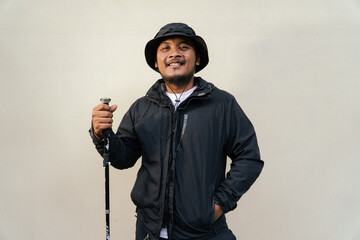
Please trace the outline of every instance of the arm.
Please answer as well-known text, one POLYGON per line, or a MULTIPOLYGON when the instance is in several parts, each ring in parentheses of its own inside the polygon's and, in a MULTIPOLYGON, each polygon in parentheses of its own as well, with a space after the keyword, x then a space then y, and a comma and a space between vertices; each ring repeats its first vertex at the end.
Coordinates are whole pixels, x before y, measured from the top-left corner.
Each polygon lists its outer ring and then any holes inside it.
POLYGON ((260 155, 256 137, 255 131, 251 123, 235 100, 234 98, 228 110, 227 118, 228 120, 226 129, 227 139, 225 146, 225 152, 232 160, 230 171, 228 172, 226 177, 215 192, 215 202, 220 206, 224 213, 232 210, 236 208, 237 202, 241 197, 251 186, 255 181, 261 172, 264 162, 260 159, 260 155))

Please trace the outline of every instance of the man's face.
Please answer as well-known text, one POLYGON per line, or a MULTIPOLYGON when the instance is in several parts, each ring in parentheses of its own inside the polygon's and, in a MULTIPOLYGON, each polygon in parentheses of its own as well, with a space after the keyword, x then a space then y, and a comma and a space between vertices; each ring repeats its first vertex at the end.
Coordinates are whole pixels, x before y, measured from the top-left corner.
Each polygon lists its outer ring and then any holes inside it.
POLYGON ((164 40, 159 46, 157 50, 157 58, 155 62, 155 67, 157 67, 164 80, 176 85, 179 87, 183 87, 193 78, 195 71, 195 66, 200 64, 200 58, 196 56, 195 48, 193 43, 189 39, 181 37, 175 37, 164 40))

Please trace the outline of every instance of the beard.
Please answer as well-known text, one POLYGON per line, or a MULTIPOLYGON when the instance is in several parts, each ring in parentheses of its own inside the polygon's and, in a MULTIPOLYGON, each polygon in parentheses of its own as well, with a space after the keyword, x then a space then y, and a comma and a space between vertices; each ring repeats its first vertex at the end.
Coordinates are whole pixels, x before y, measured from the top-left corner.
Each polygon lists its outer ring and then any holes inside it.
POLYGON ((162 75, 161 75, 164 80, 167 84, 169 84, 177 86, 178 89, 185 88, 192 79, 194 77, 195 69, 194 67, 194 70, 187 74, 171 77, 166 77, 162 75))

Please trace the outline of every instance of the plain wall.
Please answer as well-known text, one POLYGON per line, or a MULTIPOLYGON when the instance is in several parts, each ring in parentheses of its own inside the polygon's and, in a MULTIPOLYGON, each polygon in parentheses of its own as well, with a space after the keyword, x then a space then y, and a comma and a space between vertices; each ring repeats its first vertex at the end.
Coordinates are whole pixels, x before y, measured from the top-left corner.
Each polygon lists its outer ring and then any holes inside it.
MULTIPOLYGON (((96 239, 105 238, 104 187, 104 171, 101 158, 96 152, 88 134, 92 110, 102 96, 109 96, 119 107, 114 116, 114 130, 132 102, 143 95, 160 76, 147 66, 144 57, 144 46, 162 26, 169 22, 180 21, 188 23, 208 44, 210 59, 209 65, 197 75, 232 93, 254 124, 265 165, 263 173, 247 194, 240 199, 236 210, 227 214, 229 226, 240 240, 360 240, 360 166, 359 162, 360 146, 360 96, 360 2, 356 0, 317 0, 187 1, 173 2, 157 0, 152 1, 38 0, 0 0, 0 79, 1 83, 0 136, 1 167, 0 172, 0 240, 25 239, 29 240, 96 239)), ((129 197, 139 164, 124 172, 111 168, 111 239, 134 239, 135 223, 135 207, 129 197)))

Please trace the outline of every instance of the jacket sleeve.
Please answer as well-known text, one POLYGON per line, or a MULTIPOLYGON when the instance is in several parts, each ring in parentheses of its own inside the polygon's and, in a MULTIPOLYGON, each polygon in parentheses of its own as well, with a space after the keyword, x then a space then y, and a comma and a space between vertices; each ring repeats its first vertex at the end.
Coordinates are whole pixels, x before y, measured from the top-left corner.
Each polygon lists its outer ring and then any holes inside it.
POLYGON ((248 190, 258 177, 262 170, 264 163, 260 158, 260 154, 255 131, 251 123, 234 98, 233 98, 227 114, 226 130, 227 139, 226 137, 225 151, 232 161, 230 170, 224 180, 216 190, 214 196, 215 202, 222 207, 224 213, 228 212, 236 208, 237 202, 244 193, 248 190))
MULTIPOLYGON (((124 116, 117 130, 116 134, 111 130, 109 141, 109 150, 111 165, 119 169, 125 169, 134 166, 134 165, 141 155, 141 146, 138 139, 134 126, 134 122, 133 115, 131 107, 130 109, 124 116)), ((104 140, 102 139, 100 140, 95 137, 93 131, 92 126, 89 131, 90 135, 97 150, 102 157, 104 150, 104 140)))

